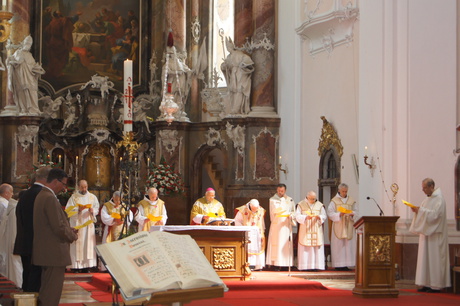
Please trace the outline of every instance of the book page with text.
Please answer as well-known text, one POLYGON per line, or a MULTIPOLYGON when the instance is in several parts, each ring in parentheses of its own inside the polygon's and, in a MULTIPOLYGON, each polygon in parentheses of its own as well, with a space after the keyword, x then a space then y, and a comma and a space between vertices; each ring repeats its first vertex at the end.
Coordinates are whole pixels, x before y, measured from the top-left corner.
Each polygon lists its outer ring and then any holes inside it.
POLYGON ((180 281, 179 276, 173 264, 166 253, 161 248, 161 246, 155 244, 148 232, 140 232, 126 238, 97 246, 98 251, 112 275, 127 298, 152 292, 180 288, 180 281))
POLYGON ((195 241, 191 236, 187 235, 173 234, 159 231, 149 233, 157 239, 174 263, 183 283, 182 289, 188 289, 219 285, 225 287, 224 283, 217 274, 195 241))

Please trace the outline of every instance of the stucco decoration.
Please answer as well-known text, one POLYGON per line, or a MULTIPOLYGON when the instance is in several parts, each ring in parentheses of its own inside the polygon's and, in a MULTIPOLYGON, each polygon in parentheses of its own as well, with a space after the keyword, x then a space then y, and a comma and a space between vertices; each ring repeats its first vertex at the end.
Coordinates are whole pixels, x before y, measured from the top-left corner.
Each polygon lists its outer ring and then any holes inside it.
POLYGON ((345 44, 350 44, 353 40, 354 24, 358 17, 359 13, 358 7, 350 2, 345 6, 343 6, 337 1, 334 6, 330 11, 316 15, 316 10, 309 13, 307 19, 296 30, 297 34, 304 40, 309 40, 310 45, 309 52, 311 56, 324 51, 330 53, 338 46, 345 44))
POLYGON ((179 137, 178 131, 174 130, 163 130, 159 131, 160 140, 162 145, 170 155, 174 152, 176 148, 182 141, 182 137, 179 137))
POLYGON ((244 154, 245 144, 245 131, 246 127, 241 127, 243 126, 238 125, 235 127, 228 122, 227 121, 226 128, 226 132, 229 138, 233 141, 234 147, 238 152, 241 156, 242 155, 244 154))
POLYGON ((18 131, 17 136, 18 141, 21 145, 24 152, 25 152, 30 145, 34 143, 34 139, 38 134, 39 127, 37 126, 29 126, 23 125, 18 127, 18 131))
POLYGON ((276 171, 278 161, 277 156, 278 149, 279 135, 275 136, 266 126, 265 128, 260 130, 258 134, 252 136, 255 149, 255 156, 253 178, 254 180, 258 181, 264 178, 267 178, 273 181, 276 180, 278 171, 276 171))
POLYGON ((209 128, 205 136, 207 140, 206 143, 209 146, 216 146, 220 144, 221 144, 226 147, 227 144, 226 143, 222 138, 221 136, 221 132, 212 128, 209 128))
POLYGON ((331 146, 335 147, 336 151, 340 158, 343 154, 343 147, 337 133, 336 132, 334 128, 323 115, 321 118, 323 120, 323 124, 320 141, 319 143, 318 152, 319 156, 322 156, 325 151, 329 150, 331 146))

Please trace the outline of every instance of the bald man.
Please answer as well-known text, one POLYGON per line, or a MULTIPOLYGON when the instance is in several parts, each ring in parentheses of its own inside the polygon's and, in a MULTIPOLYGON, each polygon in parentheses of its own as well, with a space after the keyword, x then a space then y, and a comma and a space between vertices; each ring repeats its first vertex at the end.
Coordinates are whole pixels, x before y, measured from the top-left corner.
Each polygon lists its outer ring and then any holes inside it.
POLYGON ((165 202, 159 198, 157 189, 152 187, 148 189, 147 195, 145 195, 145 198, 138 203, 138 213, 135 218, 139 225, 138 231, 150 231, 151 226, 155 226, 166 225, 167 219, 168 219, 165 204, 165 202))
POLYGON ((190 218, 190 222, 192 225, 201 224, 206 224, 214 218, 221 218, 225 219, 226 215, 223 206, 219 201, 215 199, 215 190, 212 188, 207 188, 206 192, 204 197, 198 199, 193 205, 191 212, 190 218))
POLYGON ((317 194, 313 191, 309 191, 305 199, 299 202, 296 209, 296 220, 299 224, 298 237, 298 269, 310 271, 323 270, 325 269, 324 238, 322 225, 327 219, 327 215, 323 203, 317 201, 317 194))
POLYGON ((70 245, 70 251, 72 262, 71 269, 75 272, 89 272, 89 269, 97 266, 97 259, 95 250, 96 242, 95 226, 96 216, 99 212, 99 202, 96 196, 88 191, 88 184, 86 180, 80 180, 78 184, 78 189, 69 199, 66 206, 66 211, 70 219, 70 223, 71 227, 84 226, 78 230, 78 239, 70 245))

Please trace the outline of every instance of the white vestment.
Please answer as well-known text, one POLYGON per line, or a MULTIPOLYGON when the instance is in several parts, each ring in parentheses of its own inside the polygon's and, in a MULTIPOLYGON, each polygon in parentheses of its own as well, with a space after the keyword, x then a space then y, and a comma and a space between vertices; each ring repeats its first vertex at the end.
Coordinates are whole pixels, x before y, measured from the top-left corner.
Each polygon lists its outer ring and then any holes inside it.
MULTIPOLYGON (((111 214, 109 214, 107 207, 104 205, 101 210, 101 220, 104 225, 104 229, 102 238, 102 242, 103 244, 107 242, 107 237, 109 233, 109 228, 113 226, 116 226, 115 219, 111 214)), ((125 218, 127 218, 126 221, 126 225, 127 229, 123 229, 127 231, 128 231, 130 225, 133 220, 133 215, 131 211, 129 209, 128 214, 125 218)), ((121 205, 113 209, 115 213, 122 214, 119 212, 123 210, 121 205)), ((110 201, 113 206, 115 206, 115 204, 111 201, 110 201)), ((121 225, 117 227, 123 227, 121 225)), ((125 220, 124 217, 123 220, 125 220)), ((121 232, 121 228, 120 229, 121 232)))
POLYGON ((270 218, 271 222, 267 246, 266 264, 283 267, 293 266, 293 254, 292 231, 293 222, 296 222, 292 219, 295 209, 295 204, 291 197, 285 196, 281 198, 276 194, 270 198, 270 218))
MULTIPOLYGON (((78 239, 70 245, 70 252, 72 263, 70 268, 75 269, 80 269, 94 267, 97 265, 97 260, 95 248, 96 244, 95 223, 90 223, 90 224, 78 230, 78 239)), ((72 228, 92 221, 96 222, 96 216, 99 212, 99 203, 97 197, 93 194, 89 192, 83 195, 76 191, 69 199, 66 207, 66 211, 70 217, 70 224, 72 228), (92 204, 93 213, 89 213, 89 208, 85 208, 79 212, 79 205, 85 205, 92 204)))
MULTIPOLYGON (((345 238, 339 239, 333 229, 333 227, 330 228, 331 234, 331 259, 332 267, 354 267, 356 262, 356 235, 354 227, 353 229, 352 239, 347 239, 345 238)), ((349 216, 350 221, 354 222, 359 219, 358 215, 359 215, 358 207, 357 203, 353 201, 349 201, 349 197, 343 198, 338 194, 335 198, 338 198, 343 204, 347 203, 352 204, 350 208, 353 212, 355 216, 349 216)), ((328 218, 333 222, 341 222, 340 212, 338 211, 335 203, 331 201, 328 207, 327 212, 328 218)))
MULTIPOLYGON (((324 238, 324 235, 322 225, 327 218, 326 212, 322 203, 318 215, 313 210, 318 203, 318 202, 311 204, 305 199, 298 204, 296 211, 296 220, 299 224, 299 228, 298 233, 299 237, 297 257, 297 266, 298 270, 315 269, 325 270, 324 238), (316 246, 314 242, 309 246, 303 245, 300 236, 302 231, 311 236, 313 232, 316 236, 317 234, 318 242, 316 246), (307 219, 308 216, 308 212, 302 210, 301 204, 303 201, 304 205, 312 210, 310 213, 312 215, 316 215, 321 218, 318 220, 307 219)), ((316 237, 309 237, 309 239, 314 238, 316 241, 316 237)))
POLYGON ((265 209, 259 206, 259 210, 255 213, 252 212, 249 207, 250 203, 238 208, 237 207, 238 211, 234 219, 235 221, 235 226, 254 226, 258 228, 259 234, 257 238, 254 231, 249 231, 248 234, 249 243, 248 246, 248 262, 250 266, 254 266, 254 270, 259 270, 265 268, 265 237, 264 235, 265 225, 264 221, 265 209))
POLYGON ((17 231, 16 224, 16 211, 17 201, 11 198, 9 201, 2 197, 0 197, 0 206, 4 207, 5 202, 7 203, 7 207, 3 211, 3 213, 0 217, 0 274, 1 274, 16 284, 19 289, 22 285, 22 274, 23 270, 22 266, 21 257, 17 255, 13 255, 13 249, 17 231))
POLYGON ((419 235, 419 241, 415 284, 420 286, 429 287, 437 290, 451 286, 450 277, 450 268, 448 238, 446 214, 446 203, 439 188, 434 191, 432 195, 426 198, 422 203, 417 214, 413 218, 410 231, 419 235))

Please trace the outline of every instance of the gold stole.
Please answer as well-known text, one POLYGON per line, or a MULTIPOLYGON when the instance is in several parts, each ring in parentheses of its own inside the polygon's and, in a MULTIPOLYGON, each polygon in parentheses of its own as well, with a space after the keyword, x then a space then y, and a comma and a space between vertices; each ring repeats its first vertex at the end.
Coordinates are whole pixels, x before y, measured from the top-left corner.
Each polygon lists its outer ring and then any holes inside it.
POLYGON ((244 226, 256 226, 258 227, 261 239, 261 252, 257 254, 249 253, 247 254, 252 255, 257 255, 261 254, 265 252, 265 233, 264 229, 262 225, 262 221, 264 217, 265 213, 265 209, 263 207, 259 206, 259 210, 255 213, 250 210, 247 206, 248 205, 243 205, 243 206, 236 208, 242 214, 243 218, 243 222, 242 222, 244 226))
MULTIPOLYGON (((143 205, 142 206, 144 210, 144 216, 146 217, 150 214, 155 217, 161 217, 163 213, 164 203, 165 202, 158 198, 156 205, 151 205, 149 201, 145 200, 145 199, 139 202, 139 205, 143 205)), ((148 222, 144 222, 143 226, 142 231, 150 231, 151 226, 156 225, 161 221, 157 221, 145 220, 148 222)))
MULTIPOLYGON (((333 223, 334 233, 338 239, 346 239, 351 240, 353 237, 353 226, 354 222, 349 214, 345 214, 339 219, 341 220, 333 223)), ((346 204, 342 202, 341 198, 335 197, 331 200, 334 202, 336 211, 340 205, 346 209, 353 210, 353 206, 355 202, 353 198, 348 197, 346 204)))
MULTIPOLYGON (((300 224, 299 235, 299 243, 305 246, 320 246, 324 244, 322 230, 321 221, 315 218, 316 219, 305 219, 305 224, 300 224)), ((309 213, 313 215, 319 216, 323 205, 320 201, 315 202, 312 207, 304 200, 299 203, 303 216, 309 213)))
MULTIPOLYGON (((108 234, 106 240, 106 242, 110 242, 118 240, 119 237, 123 228, 123 224, 119 224, 121 225, 116 225, 108 226, 108 234)), ((104 204, 104 205, 107 209, 108 214, 112 216, 112 213, 116 213, 120 214, 121 218, 121 220, 124 220, 127 214, 127 211, 123 208, 121 204, 117 207, 115 207, 113 203, 109 201, 104 204)), ((128 229, 126 227, 125 229, 125 233, 126 233, 128 229)))

